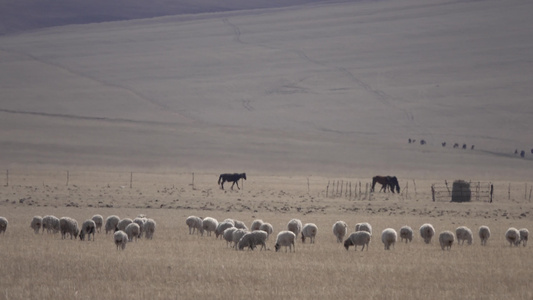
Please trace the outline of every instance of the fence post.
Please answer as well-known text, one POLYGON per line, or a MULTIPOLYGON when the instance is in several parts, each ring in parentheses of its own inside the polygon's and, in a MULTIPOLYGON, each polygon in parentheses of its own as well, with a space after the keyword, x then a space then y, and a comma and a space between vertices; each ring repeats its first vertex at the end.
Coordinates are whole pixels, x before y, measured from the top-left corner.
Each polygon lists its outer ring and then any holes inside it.
POLYGON ((414 190, 415 194, 415 199, 417 196, 417 191, 415 179, 413 179, 414 190))
POLYGON ((509 183, 508 188, 508 200, 510 200, 511 196, 511 183, 509 183))
POLYGON ((69 172, 67 169, 67 175, 66 186, 70 185, 69 184, 69 172))
POLYGON ((308 195, 310 192, 309 177, 308 178, 307 176, 307 181, 308 195))
POLYGON ((133 176, 133 172, 130 172, 130 190, 132 187, 132 182, 133 176))
POLYGON ((328 198, 328 194, 330 182, 328 179, 328 183, 326 189, 326 198, 328 198))
POLYGON ((432 199, 434 203, 435 201, 435 192, 434 185, 431 185, 432 199))
POLYGON ((9 171, 7 168, 6 173, 6 187, 9 186, 9 171))
POLYGON ((493 184, 491 184, 490 187, 490 203, 492 203, 493 197, 493 184))

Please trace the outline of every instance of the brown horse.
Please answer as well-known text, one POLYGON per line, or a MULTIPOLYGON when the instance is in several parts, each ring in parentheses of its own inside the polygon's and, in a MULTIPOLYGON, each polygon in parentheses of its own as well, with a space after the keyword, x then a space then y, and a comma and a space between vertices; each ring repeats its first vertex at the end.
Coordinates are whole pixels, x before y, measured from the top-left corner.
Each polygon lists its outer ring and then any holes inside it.
POLYGON ((221 189, 224 189, 223 184, 224 186, 224 182, 228 181, 229 182, 233 182, 231 188, 233 191, 233 187, 236 183, 238 189, 240 189, 239 184, 238 186, 238 182, 242 177, 245 181, 246 179, 246 174, 244 173, 239 173, 241 174, 236 173, 232 174, 226 173, 225 174, 221 174, 219 177, 218 184, 222 185, 221 186, 221 189))
POLYGON ((397 193, 400 193, 400 187, 396 176, 374 176, 372 179, 372 183, 371 192, 374 192, 375 184, 379 182, 382 186, 380 190, 381 191, 387 192, 388 187, 393 194, 395 189, 397 193))

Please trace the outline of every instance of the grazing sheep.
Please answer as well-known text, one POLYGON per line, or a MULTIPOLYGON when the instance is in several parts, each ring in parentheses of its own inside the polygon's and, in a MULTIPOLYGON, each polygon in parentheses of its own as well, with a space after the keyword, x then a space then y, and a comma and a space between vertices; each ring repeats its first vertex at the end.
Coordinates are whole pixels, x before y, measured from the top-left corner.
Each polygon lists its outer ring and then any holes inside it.
POLYGON ((192 234, 196 232, 197 234, 201 233, 203 236, 203 231, 202 224, 203 222, 201 218, 196 216, 189 216, 186 220, 186 224, 189 228, 189 234, 192 234))
POLYGON ((310 238, 310 242, 312 245, 315 241, 315 238, 318 230, 317 226, 313 223, 306 223, 303 227, 301 234, 302 236, 302 243, 305 243, 305 239, 308 238, 310 238))
POLYGON ((43 235, 46 228, 47 232, 48 233, 56 233, 60 231, 59 220, 57 217, 50 215, 46 215, 48 216, 44 216, 42 220, 42 229, 43 235))
POLYGON ((397 240, 397 233, 394 229, 390 228, 386 228, 388 229, 383 230, 381 235, 382 241, 384 245, 385 250, 390 250, 390 246, 394 246, 397 240))
POLYGON ((248 227, 246 226, 244 222, 237 220, 233 220, 234 222, 234 226, 239 229, 243 229, 247 231, 248 231, 248 227))
POLYGON ((155 232, 156 226, 156 222, 152 219, 150 218, 145 222, 143 230, 145 233, 145 238, 148 239, 152 239, 155 232))
POLYGON ((244 249, 244 247, 249 247, 253 251, 256 246, 257 245, 261 245, 261 249, 259 250, 263 250, 263 249, 267 250, 265 242, 268 236, 268 235, 265 231, 257 230, 255 231, 246 233, 239 241, 238 246, 239 251, 244 249))
POLYGON ((371 237, 370 233, 366 231, 358 231, 353 233, 346 239, 344 243, 344 246, 348 251, 350 246, 354 246, 356 252, 356 247, 359 246, 363 246, 361 250, 364 250, 366 244, 366 247, 368 252, 368 248, 371 237))
POLYGON ((372 234, 372 227, 369 223, 363 222, 365 223, 357 223, 355 226, 355 231, 365 231, 370 233, 371 236, 372 234))
POLYGON ((523 228, 519 230, 520 236, 520 242, 523 244, 524 248, 527 244, 529 232, 528 229, 524 228, 523 228))
POLYGON ((455 236, 453 232, 449 231, 444 231, 439 234, 439 242, 442 249, 443 250, 448 249, 446 250, 450 250, 455 240, 455 236))
POLYGON ((229 218, 226 219, 221 222, 228 222, 235 226, 235 221, 236 220, 229 218))
POLYGON ((136 242, 141 232, 140 226, 136 223, 130 223, 126 228, 126 230, 125 231, 128 237, 128 239, 131 243, 132 242, 134 238, 136 242))
POLYGON ((223 235, 224 241, 225 239, 227 243, 227 247, 232 247, 233 239, 233 233, 237 230, 239 230, 235 227, 231 227, 224 230, 223 235))
POLYGON ((91 218, 95 223, 97 232, 100 233, 103 225, 103 216, 98 214, 96 214, 91 218))
POLYGON ((457 240, 457 243, 463 245, 465 240, 468 242, 468 245, 471 245, 473 240, 473 234, 471 230, 467 227, 463 226, 459 226, 461 227, 456 228, 456 232, 455 232, 457 240))
POLYGON ((413 231, 411 227, 406 225, 400 228, 400 238, 402 243, 405 238, 405 243, 412 242, 413 236, 413 231))
POLYGON ((223 235, 224 231, 229 228, 234 227, 234 224, 229 222, 224 221, 224 222, 219 223, 215 231, 215 234, 216 238, 223 235))
POLYGON ((206 217, 202 222, 202 227, 204 231, 207 231, 207 236, 211 236, 211 232, 215 232, 218 225, 218 221, 215 219, 210 217, 206 217))
POLYGON ((250 231, 253 231, 260 230, 261 225, 264 223, 263 220, 259 219, 257 219, 253 221, 250 228, 250 231))
POLYGON ((29 227, 33 229, 35 234, 38 234, 40 229, 41 229, 42 223, 42 217, 40 216, 34 216, 29 227))
POLYGON ((60 220, 60 229, 62 237, 63 240, 64 238, 65 240, 67 232, 69 234, 71 239, 76 238, 78 237, 79 231, 78 224, 76 220, 68 217, 62 217, 60 220))
POLYGON ((333 233, 336 237, 337 239, 337 243, 342 243, 345 236, 347 232, 347 224, 343 221, 337 221, 333 226, 333 233))
POLYGON ((110 232, 114 232, 118 230, 117 227, 118 223, 119 223, 120 219, 119 217, 115 215, 111 215, 106 218, 105 227, 106 234, 108 234, 110 232))
POLYGON ((4 217, 0 217, 0 233, 6 234, 5 233, 5 232, 7 229, 8 224, 8 220, 4 217))
POLYGON ((93 242, 94 240, 96 230, 96 226, 95 222, 91 219, 85 220, 82 224, 81 230, 79 236, 81 241, 82 240, 83 241, 85 237, 86 234, 89 242, 91 240, 90 236, 93 235, 93 242))
POLYGON ((260 226, 259 230, 261 230, 267 232, 268 236, 267 237, 267 241, 269 237, 273 232, 273 226, 269 223, 264 223, 260 226))
POLYGON ((297 236, 299 236, 302 230, 302 222, 298 219, 291 219, 288 224, 287 227, 288 231, 294 232, 293 233, 297 236))
POLYGON ((427 223, 425 224, 423 224, 420 228, 420 234, 426 244, 429 244, 435 234, 435 230, 433 226, 431 224, 427 223))
POLYGON ((515 228, 512 227, 508 229, 505 234, 506 239, 510 244, 511 247, 514 243, 514 245, 517 246, 520 244, 520 232, 515 228))
POLYGON ((129 224, 133 223, 133 220, 129 218, 123 218, 125 219, 120 220, 117 225, 117 229, 120 230, 125 231, 125 229, 129 224))
POLYGON ((287 247, 289 247, 290 252, 295 252, 295 242, 296 236, 294 232, 290 231, 282 231, 278 233, 277 238, 275 245, 275 251, 277 252, 280 250, 281 246, 284 246, 286 251, 284 252, 287 252, 287 247))
POLYGON ((114 233, 114 242, 117 248, 117 251, 120 247, 123 251, 124 250, 128 241, 128 237, 126 233, 123 231, 119 230, 114 233))
POLYGON ((137 216, 133 221, 133 223, 137 224, 139 227, 139 234, 138 232, 137 238, 142 238, 143 230, 145 222, 146 224, 147 218, 137 216))
POLYGON ((485 246, 491 234, 490 230, 488 226, 480 226, 478 233, 479 236, 481 241, 481 245, 484 246, 485 246))
POLYGON ((238 243, 243 236, 247 233, 248 233, 248 231, 244 229, 238 229, 234 231, 233 230, 232 237, 233 247, 237 250, 238 243))

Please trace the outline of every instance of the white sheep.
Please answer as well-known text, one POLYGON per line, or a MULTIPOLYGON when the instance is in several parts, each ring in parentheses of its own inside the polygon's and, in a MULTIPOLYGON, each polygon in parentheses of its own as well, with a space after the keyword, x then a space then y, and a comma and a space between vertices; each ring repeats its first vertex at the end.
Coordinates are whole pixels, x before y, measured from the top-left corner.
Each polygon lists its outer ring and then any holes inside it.
POLYGON ((261 225, 264 223, 263 220, 259 219, 257 219, 253 221, 250 228, 250 231, 260 230, 261 225))
POLYGON ((43 235, 46 228, 47 232, 48 233, 56 233, 60 231, 59 220, 60 219, 56 217, 51 215, 47 215, 42 218, 42 229, 43 235))
POLYGON ((105 227, 106 234, 108 234, 110 232, 114 232, 118 230, 117 227, 118 223, 119 223, 120 219, 119 217, 115 215, 111 215, 106 218, 105 227))
POLYGON ((133 220, 130 218, 124 218, 119 221, 117 225, 117 229, 120 230, 125 231, 125 229, 129 224, 133 223, 133 220))
POLYGON ((453 232, 449 231, 444 231, 439 234, 439 242, 442 250, 446 250, 444 249, 450 250, 455 240, 455 236, 453 232))
POLYGON ((238 245, 238 249, 242 251, 245 247, 249 247, 252 251, 257 245, 261 245, 261 249, 259 250, 263 250, 263 249, 267 250, 266 245, 266 240, 268 236, 268 235, 265 231, 257 230, 255 231, 246 233, 239 241, 238 245))
POLYGON ((429 244, 435 234, 435 230, 433 226, 431 224, 427 223, 421 226, 419 230, 422 238, 426 244, 429 244))
POLYGON ((103 216, 99 214, 94 214, 91 219, 95 222, 97 232, 100 233, 103 225, 103 216))
POLYGON ((248 227, 246 226, 244 222, 237 220, 233 220, 234 222, 234 226, 239 229, 243 229, 247 231, 248 231, 248 227))
POLYGON ((511 247, 514 243, 514 245, 517 246, 520 244, 520 232, 515 228, 512 227, 508 229, 505 234, 506 239, 510 244, 511 247))
POLYGON ((390 250, 390 246, 394 246, 397 240, 397 233, 394 229, 390 228, 388 228, 382 231, 382 233, 381 238, 384 245, 385 250, 390 250))
POLYGON ((117 251, 120 247, 123 251, 124 250, 128 241, 128 237, 126 233, 123 231, 119 230, 114 233, 114 242, 117 248, 117 251))
POLYGON ((218 225, 218 221, 216 219, 209 217, 207 217, 203 219, 202 223, 202 227, 204 231, 207 231, 207 236, 211 236, 211 232, 215 232, 218 225))
POLYGON ((215 234, 216 238, 223 235, 224 231, 229 228, 234 227, 234 223, 229 222, 225 221, 220 223, 219 223, 215 231, 215 234))
POLYGON ((223 235, 224 241, 225 239, 227 243, 227 247, 232 247, 233 239, 233 232, 237 230, 239 230, 235 227, 231 227, 224 230, 223 235))
POLYGON ((371 236, 372 234, 372 227, 369 223, 365 222, 361 223, 357 223, 355 226, 355 231, 365 231, 370 233, 371 236))
POLYGON ((153 219, 149 218, 148 218, 144 225, 143 231, 145 232, 145 238, 148 239, 152 239, 156 229, 156 223, 153 219))
POLYGON ((226 219, 221 222, 228 222, 235 226, 235 221, 236 220, 229 218, 226 219))
POLYGON ((310 243, 313 244, 315 242, 315 238, 318 230, 318 227, 313 223, 307 223, 303 226, 301 234, 302 236, 302 243, 305 243, 306 238, 308 238, 310 239, 310 243))
POLYGON ((139 232, 137 236, 137 238, 142 238, 144 227, 145 222, 146 224, 147 218, 138 216, 134 220, 133 218, 133 223, 137 224, 139 227, 139 232))
POLYGON ((402 243, 405 238, 405 243, 412 242, 413 236, 413 231, 411 227, 406 225, 400 228, 400 238, 402 243))
POLYGON ((480 226, 479 229, 478 234, 480 238, 482 247, 483 246, 485 246, 491 234, 490 230, 488 226, 480 226))
POLYGON ((264 223, 260 226, 259 230, 261 230, 267 232, 268 236, 267 237, 267 241, 269 237, 273 232, 273 226, 269 223, 264 223))
POLYGON ((194 216, 189 216, 186 220, 186 225, 188 226, 189 230, 189 234, 192 234, 196 232, 197 234, 201 233, 203 236, 202 220, 200 217, 194 216))
POLYGON ((79 236, 81 241, 82 240, 83 241, 85 237, 86 234, 89 242, 91 240, 90 236, 93 235, 93 242, 95 238, 96 226, 95 222, 91 219, 88 219, 82 223, 81 230, 79 236))
POLYGON ((233 247, 237 250, 238 243, 243 236, 248 232, 247 230, 238 228, 237 230, 233 231, 232 236, 233 247))
POLYGON ((294 233, 297 237, 299 236, 302 230, 302 222, 298 219, 291 219, 288 224, 287 227, 288 231, 290 231, 294 233))
POLYGON ((4 217, 0 217, 0 233, 6 234, 5 233, 5 232, 7 229, 8 224, 8 220, 4 217))
POLYGON ((527 244, 529 232, 528 229, 524 228, 523 228, 519 230, 520 236, 520 242, 523 244, 524 248, 527 244))
POLYGON ((336 221, 338 222, 334 223, 332 230, 333 230, 333 234, 335 235, 337 239, 337 243, 342 243, 345 236, 347 232, 347 224, 343 221, 336 221))
POLYGON ((64 238, 65 240, 67 232, 69 234, 71 239, 76 238, 78 237, 79 231, 78 224, 76 220, 68 217, 62 217, 60 220, 60 229, 62 237, 63 240, 64 238))
POLYGON ((33 229, 35 234, 38 234, 40 229, 41 229, 42 223, 42 217, 40 216, 34 216, 30 224, 30 228, 32 228, 33 229))
POLYGON ((457 228, 456 227, 456 232, 455 232, 457 240, 457 243, 463 245, 465 240, 467 241, 468 245, 471 245, 473 240, 473 234, 471 230, 467 227, 465 226, 461 226, 457 228))
POLYGON ((353 233, 346 239, 344 243, 344 246, 348 251, 350 246, 354 246, 356 252, 356 247, 359 246, 363 246, 361 250, 364 250, 365 246, 366 246, 368 252, 368 248, 371 237, 370 233, 366 231, 358 231, 353 233))
POLYGON ((136 223, 131 223, 126 227, 125 231, 128 237, 128 239, 131 243, 132 242, 134 238, 136 242, 141 232, 140 226, 136 223))
POLYGON ((289 247, 290 252, 295 252, 295 244, 296 236, 294 232, 290 231, 282 231, 278 233, 275 245, 275 251, 278 252, 282 246, 284 246, 286 251, 284 252, 287 252, 287 247, 289 247))

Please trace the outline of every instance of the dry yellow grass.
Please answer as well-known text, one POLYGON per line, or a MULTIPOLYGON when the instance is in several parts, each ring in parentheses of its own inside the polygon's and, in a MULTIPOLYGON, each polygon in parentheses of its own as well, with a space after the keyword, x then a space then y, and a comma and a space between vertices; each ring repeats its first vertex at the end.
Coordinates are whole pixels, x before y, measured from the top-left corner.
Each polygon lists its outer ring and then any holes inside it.
POLYGON ((306 177, 285 178, 265 177, 249 180, 242 191, 220 191, 210 176, 196 175, 194 190, 190 184, 190 174, 162 182, 136 183, 132 189, 121 187, 124 183, 103 184, 109 174, 100 176, 101 182, 79 181, 68 185, 42 183, 40 178, 0 188, 0 214, 10 221, 6 234, 0 237, 0 299, 199 299, 281 298, 286 299, 532 299, 533 293, 528 285, 533 275, 530 267, 533 257, 530 247, 509 247, 503 236, 508 227, 531 227, 531 203, 505 200, 506 195, 499 195, 498 201, 491 204, 479 202, 459 204, 431 202, 426 190, 428 182, 417 182, 419 193, 408 198, 376 193, 373 201, 338 198, 324 198, 320 194, 328 180, 313 178, 309 195, 306 177), (143 212, 157 221, 155 239, 129 243, 124 251, 117 251, 110 235, 96 234, 96 241, 62 240, 60 235, 36 234, 28 227, 33 215, 71 216, 81 222, 96 213, 132 218, 143 212), (242 220, 249 226, 254 218, 260 218, 273 224, 274 234, 267 243, 269 251, 237 251, 227 248, 225 241, 189 234, 184 221, 188 215, 210 216, 220 220, 231 218, 242 220), (315 244, 303 244, 298 240, 295 253, 273 252, 275 236, 291 218, 300 218, 303 223, 312 222, 318 225, 319 231, 315 244), (368 251, 346 251, 335 239, 330 229, 336 220, 346 220, 352 233, 356 222, 368 221, 373 225, 374 234, 368 251), (461 225, 469 226, 475 233, 474 245, 454 245, 450 251, 441 251, 436 237, 430 245, 425 245, 418 235, 418 227, 425 222, 432 223, 437 231, 452 230, 461 225), (388 227, 398 229, 407 224, 415 230, 415 240, 409 244, 397 243, 392 251, 384 251, 380 236, 381 231, 388 227), (477 230, 480 225, 489 225, 493 235, 485 248, 480 245, 477 230))

